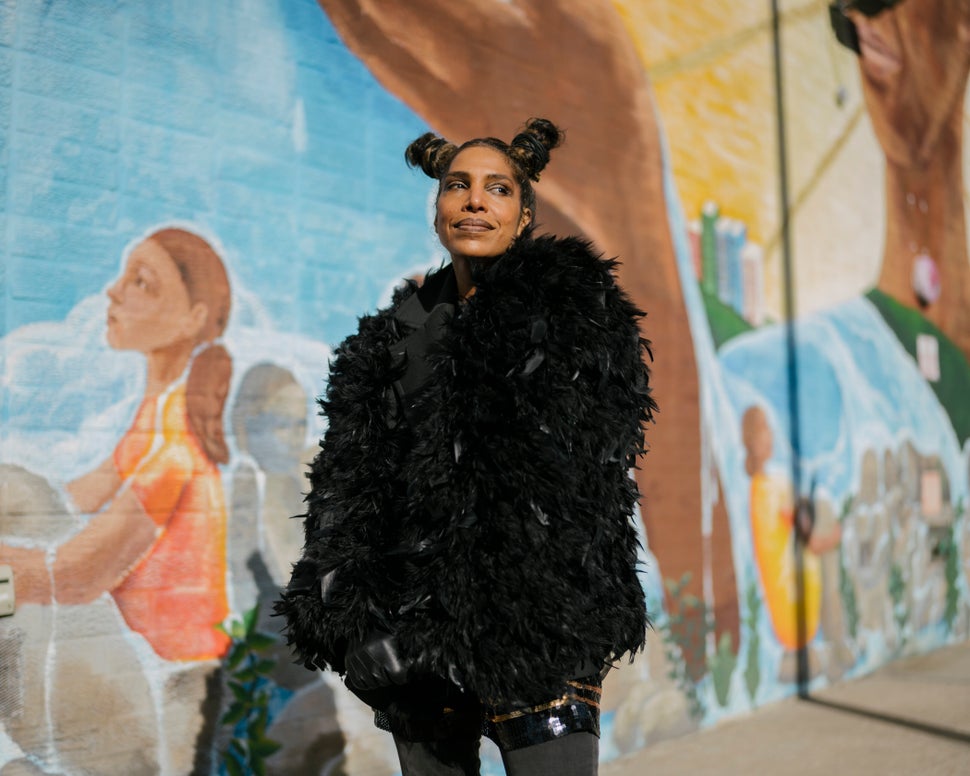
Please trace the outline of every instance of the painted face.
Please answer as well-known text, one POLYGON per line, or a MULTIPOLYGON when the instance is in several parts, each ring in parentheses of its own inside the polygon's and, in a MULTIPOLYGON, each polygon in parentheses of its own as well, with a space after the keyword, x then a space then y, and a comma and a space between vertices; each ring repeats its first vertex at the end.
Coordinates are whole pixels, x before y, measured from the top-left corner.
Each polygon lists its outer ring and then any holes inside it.
POLYGON ((194 340, 204 319, 204 305, 192 305, 185 285, 175 263, 164 249, 149 238, 141 243, 130 253, 122 275, 108 290, 107 339, 110 346, 120 350, 133 350, 147 354, 186 340, 194 340))
POLYGON ((302 388, 295 382, 290 382, 267 395, 251 399, 247 397, 247 414, 243 421, 246 434, 242 438, 245 450, 251 454, 264 472, 273 473, 289 473, 297 470, 306 442, 306 396, 302 388))
POLYGON ((930 156, 945 123, 953 119, 954 109, 960 105, 970 66, 970 14, 966 0, 907 0, 870 18, 855 11, 848 12, 858 31, 860 54, 859 61, 866 104, 877 136, 888 158, 902 166, 918 165, 930 156))
POLYGON ((500 151, 486 146, 471 146, 458 153, 453 160, 448 172, 442 179, 437 202, 435 228, 440 241, 453 257, 480 259, 494 258, 502 254, 531 221, 531 213, 520 205, 520 190, 508 161, 500 151))
POLYGON ((760 407, 750 407, 742 418, 742 435, 743 443, 747 451, 749 467, 754 471, 761 471, 766 463, 771 458, 773 446, 773 435, 765 413, 760 407))

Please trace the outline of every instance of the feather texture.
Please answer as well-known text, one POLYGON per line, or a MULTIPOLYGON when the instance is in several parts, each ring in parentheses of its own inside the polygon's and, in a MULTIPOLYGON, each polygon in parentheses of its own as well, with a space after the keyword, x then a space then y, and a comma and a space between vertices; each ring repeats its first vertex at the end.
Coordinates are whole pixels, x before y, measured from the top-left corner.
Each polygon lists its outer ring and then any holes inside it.
POLYGON ((276 608, 285 617, 287 638, 306 665, 342 671, 345 649, 377 626, 394 630, 404 653, 430 675, 449 677, 484 699, 535 697, 573 674, 578 666, 614 661, 643 647, 647 618, 637 562, 637 534, 631 518, 639 494, 628 470, 644 451, 643 428, 656 408, 649 391, 648 344, 639 331, 640 313, 615 283, 613 261, 603 259, 579 238, 522 239, 481 274, 475 294, 462 304, 424 355, 431 377, 409 399, 408 422, 395 422, 389 407, 402 366, 391 350, 411 332, 394 314, 416 290, 413 284, 399 293, 390 308, 361 319, 358 331, 337 348, 322 409, 329 425, 311 470, 304 554, 276 608))

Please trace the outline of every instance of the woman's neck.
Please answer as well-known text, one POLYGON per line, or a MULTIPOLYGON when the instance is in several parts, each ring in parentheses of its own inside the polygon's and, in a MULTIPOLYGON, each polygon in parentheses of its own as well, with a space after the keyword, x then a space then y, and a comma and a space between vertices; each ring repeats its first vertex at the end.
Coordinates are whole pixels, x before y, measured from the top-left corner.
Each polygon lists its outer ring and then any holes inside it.
POLYGON ((454 270, 458 291, 459 297, 465 297, 475 285, 470 260, 466 257, 452 254, 451 259, 454 270))
POLYGON ((153 351, 147 355, 147 376, 145 393, 147 397, 153 397, 161 394, 182 375, 191 356, 194 345, 191 341, 184 340, 153 351))
POLYGON ((961 142, 961 110, 943 131, 933 154, 925 166, 902 166, 887 159, 886 176, 887 216, 883 260, 877 288, 907 305, 917 309, 959 345, 970 359, 970 264, 968 260, 966 226, 964 209, 961 142), (935 270, 937 280, 930 282, 935 270))

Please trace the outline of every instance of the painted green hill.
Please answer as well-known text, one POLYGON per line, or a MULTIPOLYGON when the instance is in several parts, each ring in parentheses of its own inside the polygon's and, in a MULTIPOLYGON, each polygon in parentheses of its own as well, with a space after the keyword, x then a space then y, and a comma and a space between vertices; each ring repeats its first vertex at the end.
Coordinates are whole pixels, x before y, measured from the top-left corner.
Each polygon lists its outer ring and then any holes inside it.
MULTIPOLYGON (((922 334, 933 335, 939 343, 940 379, 930 385, 949 416, 961 446, 970 436, 970 363, 953 342, 919 312, 906 307, 877 289, 872 289, 866 295, 895 334, 906 351, 915 359, 917 335, 922 334)), ((713 295, 700 288, 708 322, 716 350, 734 337, 754 328, 734 310, 713 295)))
POLYGON ((961 445, 970 437, 970 363, 953 342, 919 312, 906 307, 877 289, 872 289, 865 295, 873 304, 893 331, 907 352, 915 359, 917 335, 928 334, 937 338, 939 345, 940 379, 930 384, 950 418, 961 445))

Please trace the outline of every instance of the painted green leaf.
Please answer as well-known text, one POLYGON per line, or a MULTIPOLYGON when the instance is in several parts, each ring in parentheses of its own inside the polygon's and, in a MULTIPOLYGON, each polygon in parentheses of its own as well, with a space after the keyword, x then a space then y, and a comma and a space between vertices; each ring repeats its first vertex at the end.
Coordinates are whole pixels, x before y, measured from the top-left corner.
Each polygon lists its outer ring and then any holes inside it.
POLYGON ((282 748, 282 744, 267 738, 261 738, 250 743, 250 750, 256 755, 263 758, 271 756, 282 748))
POLYGON ((226 756, 223 761, 229 776, 246 776, 246 772, 240 762, 234 757, 230 756, 226 756))
POLYGON ((250 697, 250 693, 248 689, 238 681, 230 681, 228 685, 231 691, 237 700, 244 702, 248 701, 250 697))
POLYGON ((253 630, 257 619, 259 608, 258 604, 246 612, 243 616, 243 622, 245 630, 245 634, 250 634, 253 630))
POLYGON ((247 650, 243 642, 236 642, 231 649, 227 661, 227 667, 231 670, 235 669, 240 664, 247 654, 247 650))
POLYGON ((254 664, 247 667, 235 673, 235 678, 240 682, 246 683, 254 681, 260 675, 256 672, 254 664))
POLYGON ((260 675, 267 675, 276 667, 276 660, 264 659, 259 661, 253 666, 253 670, 260 675))
POLYGON ((246 713, 246 707, 244 703, 236 701, 230 707, 221 719, 221 724, 232 726, 242 720, 246 713))
POLYGON ((259 632, 252 632, 247 638, 247 643, 252 650, 257 651, 263 650, 275 645, 279 641, 277 637, 267 634, 259 632))

